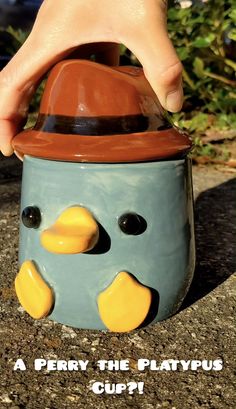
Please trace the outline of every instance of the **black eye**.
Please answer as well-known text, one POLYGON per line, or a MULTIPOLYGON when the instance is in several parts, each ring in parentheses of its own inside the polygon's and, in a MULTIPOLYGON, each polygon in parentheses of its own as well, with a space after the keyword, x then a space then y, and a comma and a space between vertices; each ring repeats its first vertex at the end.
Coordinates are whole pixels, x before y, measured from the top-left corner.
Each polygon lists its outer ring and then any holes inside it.
POLYGON ((21 218, 22 218, 22 221, 25 227, 30 228, 38 228, 40 224, 41 220, 41 214, 39 208, 35 206, 28 206, 23 210, 21 218))
POLYGON ((144 218, 141 216, 135 213, 124 213, 118 220, 118 222, 119 226, 123 233, 130 235, 139 235, 143 233, 146 229, 147 228, 147 224, 144 218))

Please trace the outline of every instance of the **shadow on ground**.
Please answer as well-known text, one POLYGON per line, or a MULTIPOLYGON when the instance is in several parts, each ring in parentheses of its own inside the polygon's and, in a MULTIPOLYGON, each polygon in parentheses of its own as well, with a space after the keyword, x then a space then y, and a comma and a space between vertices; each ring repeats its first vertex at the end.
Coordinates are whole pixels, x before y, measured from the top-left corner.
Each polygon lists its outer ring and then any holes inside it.
MULTIPOLYGON (((18 159, 17 159, 15 155, 9 158, 3 156, 0 152, 0 185, 7 184, 7 183, 16 182, 21 180, 22 172, 22 162, 18 159)), ((1 202, 1 197, 0 200, 1 202)))
POLYGON ((187 296, 182 306, 181 310, 189 306, 206 295, 223 282, 236 270, 236 214, 235 210, 236 194, 236 179, 232 179, 216 187, 206 190, 199 195, 195 203, 195 220, 196 250, 197 258, 194 278, 187 296))

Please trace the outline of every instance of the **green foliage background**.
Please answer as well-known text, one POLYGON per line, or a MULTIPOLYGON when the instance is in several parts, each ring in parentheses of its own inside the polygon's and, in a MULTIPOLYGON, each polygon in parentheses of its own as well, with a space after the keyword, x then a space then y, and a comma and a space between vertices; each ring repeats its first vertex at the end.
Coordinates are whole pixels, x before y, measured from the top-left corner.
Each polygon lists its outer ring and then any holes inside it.
MULTIPOLYGON (((199 128, 202 132, 207 125, 207 114, 215 115, 215 122, 219 127, 236 126, 236 63, 235 59, 236 53, 236 4, 235 0, 210 0, 203 5, 199 2, 189 8, 182 9, 176 5, 169 8, 168 17, 168 24, 170 37, 174 44, 184 67, 183 73, 185 97, 184 112, 176 117, 181 121, 192 117, 192 121, 186 124, 193 131, 199 128), (186 115, 189 111, 195 115, 186 115)), ((212 116, 210 123, 212 126, 212 116)))

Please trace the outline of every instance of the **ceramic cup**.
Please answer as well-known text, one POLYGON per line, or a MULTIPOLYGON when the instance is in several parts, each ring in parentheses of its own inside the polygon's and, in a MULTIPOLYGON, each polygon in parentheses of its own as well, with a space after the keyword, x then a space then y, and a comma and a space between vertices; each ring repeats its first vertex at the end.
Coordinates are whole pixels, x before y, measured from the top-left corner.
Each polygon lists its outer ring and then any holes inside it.
POLYGON ((188 136, 172 126, 167 120, 141 69, 117 67, 113 68, 86 61, 66 61, 57 65, 50 74, 41 105, 39 117, 34 129, 19 134, 14 141, 15 149, 24 157, 21 208, 19 268, 15 283, 17 295, 21 304, 33 318, 38 319, 45 317, 73 327, 126 332, 167 318, 178 310, 187 292, 193 276, 195 259, 191 162, 188 156, 191 146, 188 136))

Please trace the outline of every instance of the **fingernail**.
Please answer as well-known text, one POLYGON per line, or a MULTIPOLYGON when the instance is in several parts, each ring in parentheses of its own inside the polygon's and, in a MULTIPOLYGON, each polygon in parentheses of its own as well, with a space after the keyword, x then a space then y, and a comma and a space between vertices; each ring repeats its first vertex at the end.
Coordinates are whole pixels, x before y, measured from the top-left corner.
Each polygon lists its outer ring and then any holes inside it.
POLYGON ((182 88, 171 92, 167 95, 166 102, 166 107, 168 111, 173 112, 177 112, 182 108, 183 98, 183 93, 182 88))

